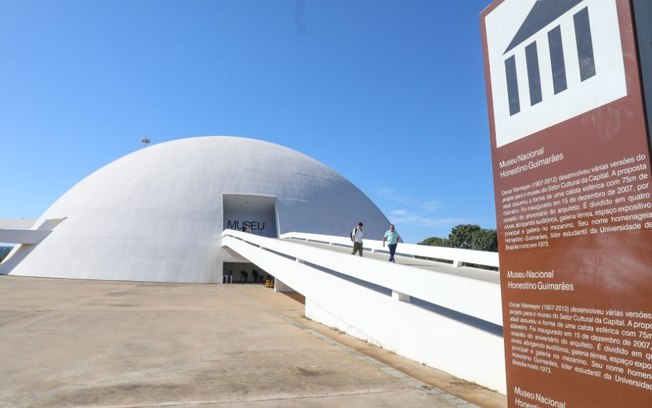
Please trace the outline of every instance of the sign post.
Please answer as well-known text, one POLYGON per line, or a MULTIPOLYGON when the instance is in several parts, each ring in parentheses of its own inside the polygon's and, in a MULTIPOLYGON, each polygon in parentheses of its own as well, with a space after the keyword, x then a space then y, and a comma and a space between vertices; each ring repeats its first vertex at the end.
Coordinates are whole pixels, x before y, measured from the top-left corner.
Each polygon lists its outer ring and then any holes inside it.
POLYGON ((652 407, 652 183, 649 128, 650 90, 644 87, 652 65, 650 57, 649 19, 638 18, 652 9, 650 0, 495 0, 482 14, 485 58, 500 257, 508 399, 509 407, 652 407))

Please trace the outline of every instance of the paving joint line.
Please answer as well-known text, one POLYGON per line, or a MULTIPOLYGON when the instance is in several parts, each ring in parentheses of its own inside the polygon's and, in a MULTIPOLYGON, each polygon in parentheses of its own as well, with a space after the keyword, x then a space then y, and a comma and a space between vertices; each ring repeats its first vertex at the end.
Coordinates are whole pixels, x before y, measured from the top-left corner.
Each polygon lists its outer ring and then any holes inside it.
POLYGON ((252 301, 265 310, 288 323, 323 341, 328 344, 333 346, 362 361, 366 362, 415 389, 429 394, 441 399, 450 404, 456 407, 463 408, 480 408, 480 407, 451 394, 439 388, 426 383, 411 376, 363 353, 341 343, 313 329, 308 327, 278 311, 269 308, 252 299, 252 301))

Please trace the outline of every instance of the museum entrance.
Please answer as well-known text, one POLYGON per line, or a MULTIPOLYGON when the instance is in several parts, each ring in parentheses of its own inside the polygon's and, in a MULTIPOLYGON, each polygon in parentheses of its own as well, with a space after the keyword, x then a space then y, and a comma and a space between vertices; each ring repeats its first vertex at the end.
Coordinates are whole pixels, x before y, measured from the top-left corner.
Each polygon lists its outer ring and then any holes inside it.
POLYGON ((223 283, 259 284, 269 284, 268 281, 272 281, 273 277, 268 273, 254 264, 246 262, 223 262, 223 283))
MULTIPOLYGON (((278 238, 278 228, 276 202, 276 198, 272 196, 233 194, 223 194, 223 229, 229 229, 248 232, 252 234, 270 238, 278 238)), ((272 278, 269 274, 254 264, 239 256, 235 256, 228 262, 223 262, 223 283, 249 283, 264 284, 272 278)))
POLYGON ((278 238, 276 202, 276 198, 271 196, 232 194, 223 194, 223 229, 230 229, 249 232, 258 235, 273 238, 278 238))

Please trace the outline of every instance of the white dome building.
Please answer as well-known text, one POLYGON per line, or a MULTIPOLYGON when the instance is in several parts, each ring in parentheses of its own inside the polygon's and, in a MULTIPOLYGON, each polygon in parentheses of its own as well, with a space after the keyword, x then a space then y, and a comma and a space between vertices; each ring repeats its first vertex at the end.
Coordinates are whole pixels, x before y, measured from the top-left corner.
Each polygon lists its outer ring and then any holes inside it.
POLYGON ((37 226, 51 219, 65 218, 44 240, 35 246, 23 245, 13 252, 0 267, 0 273, 28 276, 162 282, 221 282, 226 263, 244 263, 220 247, 220 233, 227 228, 238 229, 247 224, 253 233, 274 238, 286 232, 305 232, 344 236, 359 220, 365 223, 365 236, 381 240, 389 221, 359 189, 328 167, 296 151, 267 142, 237 137, 198 137, 157 144, 139 150, 109 164, 84 179, 59 198, 37 221, 37 226))

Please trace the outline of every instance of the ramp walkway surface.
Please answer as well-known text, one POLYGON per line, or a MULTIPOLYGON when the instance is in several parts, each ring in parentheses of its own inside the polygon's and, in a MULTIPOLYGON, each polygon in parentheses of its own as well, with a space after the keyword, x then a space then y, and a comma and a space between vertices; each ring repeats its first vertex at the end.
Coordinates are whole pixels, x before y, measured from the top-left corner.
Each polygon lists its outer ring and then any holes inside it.
MULTIPOLYGON (((419 258, 412 256, 407 256, 398 252, 395 256, 395 263, 402 265, 428 270, 435 272, 457 276, 498 284, 500 283, 500 276, 498 271, 464 266, 458 267, 454 267, 449 263, 419 258)), ((340 253, 351 253, 351 248, 347 247, 330 245, 324 243, 308 242, 304 242, 297 240, 292 241, 306 245, 340 253)), ((364 257, 368 259, 387 260, 389 255, 383 252, 371 252, 365 248, 364 257)))
POLYGON ((220 285, 117 282, 0 276, 0 407, 242 407, 266 408, 279 407, 507 407, 505 396, 455 378, 304 318, 301 296, 276 293, 262 285, 248 284, 220 285))

